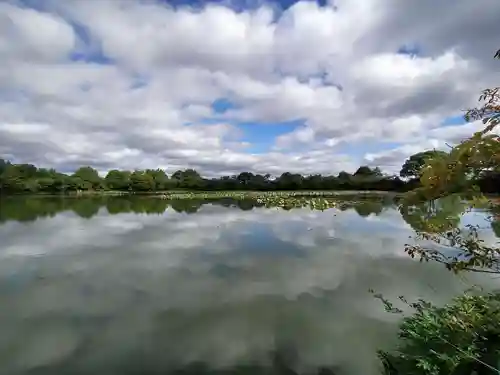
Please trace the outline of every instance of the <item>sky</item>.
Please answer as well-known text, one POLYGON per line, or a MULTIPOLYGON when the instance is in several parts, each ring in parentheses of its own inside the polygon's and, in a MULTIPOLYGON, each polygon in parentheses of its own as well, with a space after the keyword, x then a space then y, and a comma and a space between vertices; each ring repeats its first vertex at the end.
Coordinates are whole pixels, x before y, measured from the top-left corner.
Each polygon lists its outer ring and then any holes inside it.
POLYGON ((172 174, 177 169, 194 168, 207 178, 246 171, 278 175, 284 172, 335 174, 343 170, 353 173, 359 165, 379 166, 385 173, 397 173, 405 159, 415 152, 435 148, 444 149, 472 134, 481 124, 462 121, 463 110, 476 105, 480 91, 500 81, 500 63, 492 58, 499 47, 499 0, 412 0, 262 1, 228 0, 212 2, 184 0, 167 1, 141 0, 5 0, 0 3, 0 158, 70 172, 82 165, 91 165, 103 173, 113 168, 126 169, 161 168, 172 174))

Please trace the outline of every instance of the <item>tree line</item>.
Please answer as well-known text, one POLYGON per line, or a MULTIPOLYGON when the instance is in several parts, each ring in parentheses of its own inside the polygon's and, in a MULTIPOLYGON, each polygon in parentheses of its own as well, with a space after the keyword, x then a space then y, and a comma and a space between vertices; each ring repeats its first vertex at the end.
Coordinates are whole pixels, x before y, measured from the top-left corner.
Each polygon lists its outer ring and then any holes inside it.
MULTIPOLYGON (((234 190, 253 190, 258 191, 281 190, 372 190, 405 192, 418 187, 422 168, 428 159, 435 157, 446 157, 446 151, 428 150, 413 155, 405 161, 398 176, 392 175, 384 175, 378 167, 361 166, 353 174, 343 171, 336 176, 316 174, 306 176, 295 173, 286 172, 275 178, 271 178, 269 174, 255 174, 251 172, 242 172, 237 175, 225 176, 217 178, 204 178, 195 169, 178 170, 169 177, 163 169, 152 169, 128 171, 114 169, 109 171, 104 178, 100 176, 97 170, 89 166, 82 166, 72 174, 60 173, 54 169, 38 168, 32 164, 14 164, 0 158, 0 193, 62 193, 76 191, 126 191, 141 192, 164 191, 180 189, 211 191, 234 190)), ((481 176, 479 183, 482 191, 493 193, 500 192, 500 172, 491 172, 481 176)))
MULTIPOLYGON (((419 173, 427 158, 443 152, 431 150, 415 154, 405 161, 399 176, 384 175, 379 168, 371 168, 367 166, 361 166, 353 174, 343 171, 336 176, 316 174, 306 176, 295 173, 286 172, 275 178, 268 175, 256 174, 249 172, 242 172, 237 175, 225 176, 217 178, 204 178, 195 169, 178 170, 169 177, 163 169, 152 169, 129 171, 111 170, 102 178, 96 169, 89 166, 83 166, 71 174, 60 173, 54 169, 38 168, 32 164, 15 164, 0 158, 0 193, 6 194, 25 193, 61 193, 81 191, 120 191, 143 192, 164 191, 180 189, 211 191, 236 190, 253 190, 257 191, 286 190, 372 190, 405 192, 418 186, 419 173)), ((500 182, 499 173, 484 180, 483 187, 485 191, 496 192, 500 191, 500 182)))
POLYGON ((143 192, 162 191, 179 189, 200 190, 290 190, 309 189, 314 190, 329 189, 397 190, 405 190, 406 183, 398 177, 390 176, 384 176, 379 169, 362 166, 353 175, 342 171, 336 176, 323 176, 319 174, 307 176, 286 172, 274 179, 268 174, 264 175, 245 172, 235 175, 216 178, 204 178, 195 169, 178 170, 169 177, 163 169, 151 169, 131 171, 112 170, 107 173, 105 177, 101 177, 96 169, 86 166, 80 168, 70 175, 61 173, 53 169, 38 168, 31 164, 15 164, 0 159, 0 190, 5 193, 34 193, 39 192, 56 193, 76 191, 103 191, 107 190, 143 192))

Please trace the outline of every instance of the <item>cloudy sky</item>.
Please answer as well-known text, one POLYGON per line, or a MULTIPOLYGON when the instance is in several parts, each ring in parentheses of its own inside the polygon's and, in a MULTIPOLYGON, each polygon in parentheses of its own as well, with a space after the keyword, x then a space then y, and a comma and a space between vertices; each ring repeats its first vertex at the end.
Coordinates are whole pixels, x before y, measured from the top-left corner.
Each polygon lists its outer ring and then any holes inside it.
POLYGON ((386 172, 397 172, 405 158, 418 151, 455 142, 472 133, 478 124, 463 124, 460 111, 476 104, 480 90, 499 80, 500 64, 491 57, 500 46, 499 0, 337 0, 331 3, 282 0, 274 2, 236 0, 227 2, 84 0, 3 0, 0 5, 0 157, 70 171, 81 165, 91 165, 104 172, 112 168, 164 168, 170 173, 180 168, 195 168, 207 177, 244 171, 277 174, 287 171, 303 173, 337 173, 341 170, 353 171, 361 164, 378 165, 386 172))

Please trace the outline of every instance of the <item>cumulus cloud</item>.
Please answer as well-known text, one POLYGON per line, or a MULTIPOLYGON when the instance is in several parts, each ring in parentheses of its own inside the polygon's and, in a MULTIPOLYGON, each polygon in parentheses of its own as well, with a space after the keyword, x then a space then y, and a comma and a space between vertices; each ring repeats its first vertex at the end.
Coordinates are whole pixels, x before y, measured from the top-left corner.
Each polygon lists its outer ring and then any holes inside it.
MULTIPOLYGON (((461 125, 450 125, 430 129, 425 133, 415 133, 412 138, 404 144, 394 148, 374 153, 365 153, 364 160, 368 165, 379 166, 385 170, 397 174, 401 167, 401 160, 405 160, 414 154, 419 152, 433 149, 449 151, 451 145, 462 142, 473 134, 484 129, 484 124, 480 121, 476 121, 461 125)), ((494 134, 500 134, 500 129, 494 129, 494 134)))
POLYGON ((193 167, 208 176, 248 171, 277 174, 287 171, 306 173, 334 173, 343 170, 353 171, 361 163, 378 163, 387 171, 394 171, 409 152, 418 151, 415 138, 424 146, 447 142, 453 143, 470 129, 469 125, 459 126, 451 132, 440 128, 441 121, 476 103, 477 94, 499 76, 492 57, 500 25, 493 15, 500 11, 500 4, 493 0, 439 2, 424 1, 366 0, 361 6, 354 0, 343 0, 321 7, 312 2, 298 2, 284 10, 275 4, 264 3, 237 12, 229 5, 207 5, 197 10, 186 6, 174 8, 162 2, 101 0, 97 1, 45 1, 30 9, 21 1, 7 1, 0 6, 0 156, 70 171, 82 164, 90 164, 100 169, 162 167, 170 173, 179 168, 193 167), (301 120, 305 125, 278 136, 267 134, 274 123, 301 120), (251 123, 251 133, 261 133, 268 147, 256 153, 253 138, 239 128, 239 122, 251 123), (397 148, 362 154, 365 143, 381 141, 399 144, 397 148), (233 106, 223 113, 215 113, 211 103, 225 97, 233 106), (403 46, 416 46, 416 55, 396 53, 403 46), (347 143, 354 152, 346 152, 338 147, 347 143))

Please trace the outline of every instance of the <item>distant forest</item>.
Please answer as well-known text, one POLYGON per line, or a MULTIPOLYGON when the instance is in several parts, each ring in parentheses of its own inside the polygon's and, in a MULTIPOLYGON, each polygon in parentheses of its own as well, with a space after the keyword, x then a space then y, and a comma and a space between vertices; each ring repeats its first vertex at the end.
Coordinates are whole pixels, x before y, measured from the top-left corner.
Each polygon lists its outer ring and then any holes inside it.
MULTIPOLYGON (((442 153, 438 151, 427 151, 411 156, 403 165, 399 176, 384 175, 379 168, 371 168, 367 166, 361 166, 352 174, 343 171, 336 175, 304 175, 286 172, 275 178, 268 175, 256 174, 249 172, 242 172, 236 175, 213 178, 204 178, 194 169, 179 170, 169 176, 162 169, 151 169, 130 171, 110 170, 105 177, 101 177, 97 170, 89 166, 83 166, 70 175, 59 172, 53 169, 39 168, 31 164, 15 164, 0 158, 0 194, 39 193, 68 193, 82 191, 91 191, 156 192, 181 189, 199 191, 249 190, 255 191, 290 190, 373 190, 403 192, 419 186, 419 172, 428 157, 442 153)), ((483 177, 478 183, 483 191, 493 193, 500 193, 500 174, 483 177)))

